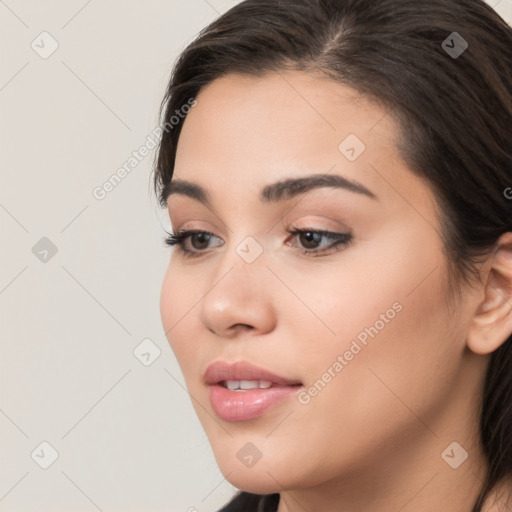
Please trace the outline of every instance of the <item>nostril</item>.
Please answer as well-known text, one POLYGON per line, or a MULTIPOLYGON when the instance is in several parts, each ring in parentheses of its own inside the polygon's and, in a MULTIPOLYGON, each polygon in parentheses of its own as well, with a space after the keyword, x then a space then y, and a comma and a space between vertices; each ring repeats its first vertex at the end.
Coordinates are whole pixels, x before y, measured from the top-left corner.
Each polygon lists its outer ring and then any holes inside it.
POLYGON ((252 326, 247 324, 237 323, 239 324, 234 324, 231 328, 231 330, 235 331, 242 330, 242 331, 246 330, 250 330, 250 331, 254 330, 254 326, 252 326))

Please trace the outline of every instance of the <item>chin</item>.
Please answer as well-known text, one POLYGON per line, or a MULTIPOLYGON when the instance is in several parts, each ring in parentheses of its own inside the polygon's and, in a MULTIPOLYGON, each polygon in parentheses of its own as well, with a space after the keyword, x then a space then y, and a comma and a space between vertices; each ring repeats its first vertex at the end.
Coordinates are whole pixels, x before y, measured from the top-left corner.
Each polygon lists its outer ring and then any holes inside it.
POLYGON ((275 479, 265 472, 256 474, 252 473, 250 469, 244 472, 234 471, 230 474, 229 473, 224 474, 225 478, 235 487, 243 491, 256 494, 271 494, 280 492, 284 487, 277 482, 281 482, 277 474, 276 479, 275 479))
POLYGON ((296 482, 290 480, 291 475, 289 468, 285 471, 282 467, 274 465, 272 460, 259 460, 251 467, 247 467, 235 457, 234 459, 225 457, 221 454, 216 460, 219 468, 224 477, 235 487, 244 491, 257 494, 270 494, 279 492, 284 489, 293 488, 296 482))

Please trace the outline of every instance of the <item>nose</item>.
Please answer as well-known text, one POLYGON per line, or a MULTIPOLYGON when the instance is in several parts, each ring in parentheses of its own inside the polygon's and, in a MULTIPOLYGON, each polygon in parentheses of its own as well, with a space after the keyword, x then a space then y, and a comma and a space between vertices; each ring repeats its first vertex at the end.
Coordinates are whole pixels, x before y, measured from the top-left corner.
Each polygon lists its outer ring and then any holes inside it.
POLYGON ((237 336, 241 333, 256 335, 268 333, 274 329, 276 324, 276 312, 273 291, 276 284, 275 278, 266 265, 265 252, 261 254, 253 261, 249 263, 233 248, 228 248, 220 259, 218 267, 200 304, 201 321, 207 329, 223 338, 232 338, 237 336))

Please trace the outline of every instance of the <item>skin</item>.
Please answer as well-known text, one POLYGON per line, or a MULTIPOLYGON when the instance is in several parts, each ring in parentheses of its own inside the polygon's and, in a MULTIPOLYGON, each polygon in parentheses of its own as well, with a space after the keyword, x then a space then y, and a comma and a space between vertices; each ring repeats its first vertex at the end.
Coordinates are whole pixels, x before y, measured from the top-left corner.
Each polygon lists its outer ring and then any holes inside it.
MULTIPOLYGON (((262 494, 281 492, 279 512, 313 511, 390 512, 455 510, 470 512, 483 480, 486 465, 478 440, 477 406, 491 352, 500 346, 512 332, 512 234, 506 234, 481 269, 482 279, 474 288, 466 287, 455 311, 448 307, 447 265, 442 249, 435 197, 428 185, 409 170, 396 150, 397 128, 383 109, 351 88, 305 72, 287 71, 256 78, 232 74, 214 81, 199 92, 197 103, 185 120, 178 147, 174 178, 186 179, 206 187, 212 199, 212 208, 183 195, 170 195, 167 205, 173 229, 203 229, 215 233, 209 244, 188 240, 185 247, 202 253, 196 259, 186 259, 177 247, 173 248, 162 287, 160 307, 163 325, 181 368, 197 415, 211 444, 217 462, 226 479, 239 489, 262 494), (285 377, 300 380, 308 390, 349 347, 354 339, 397 302, 403 307, 384 326, 323 389, 305 405, 293 397, 277 404, 255 421, 225 422, 214 413, 202 375, 213 360, 249 361, 285 377), (262 205, 258 197, 261 188, 280 179, 303 176, 327 171, 359 182, 376 194, 377 200, 342 189, 317 188, 304 196, 262 205), (338 251, 315 257, 299 252, 313 247, 310 240, 286 232, 293 227, 353 233, 352 243, 338 251), (367 147, 355 161, 349 161, 337 148, 348 134, 355 134, 367 147), (262 246, 263 253, 250 265, 239 256, 235 247, 250 235, 262 246), (450 467, 440 454, 455 440, 469 455, 457 469, 450 467), (249 441, 263 454, 260 460, 248 469, 236 454, 249 441)), ((324 237, 317 244, 326 248, 333 240, 324 237)))

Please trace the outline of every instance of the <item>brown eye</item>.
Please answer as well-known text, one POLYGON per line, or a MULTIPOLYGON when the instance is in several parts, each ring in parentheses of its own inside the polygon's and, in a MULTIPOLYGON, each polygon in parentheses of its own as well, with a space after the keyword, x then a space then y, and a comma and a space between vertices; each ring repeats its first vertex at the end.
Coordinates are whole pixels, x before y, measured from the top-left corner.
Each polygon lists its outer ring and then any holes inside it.
POLYGON ((352 234, 348 233, 339 233, 322 230, 317 230, 311 228, 295 229, 288 233, 296 238, 300 247, 300 252, 305 255, 316 256, 328 255, 333 252, 339 251, 349 246, 353 238, 352 234), (322 244, 323 239, 331 243, 322 244))
POLYGON ((300 235, 300 241, 304 248, 309 249, 315 249, 321 241, 323 235, 317 232, 311 231, 303 231, 300 235))
POLYGON ((194 230, 179 230, 177 234, 169 233, 167 237, 163 240, 166 244, 172 247, 177 246, 185 257, 190 258, 196 257, 202 254, 207 248, 211 238, 218 238, 212 233, 206 231, 194 230), (190 242, 191 248, 188 248, 188 246, 190 242))
POLYGON ((203 232, 197 232, 199 233, 194 233, 190 235, 190 242, 193 248, 199 250, 205 249, 208 247, 208 243, 210 240, 211 236, 209 233, 203 232), (193 242, 196 240, 197 244, 193 242))

